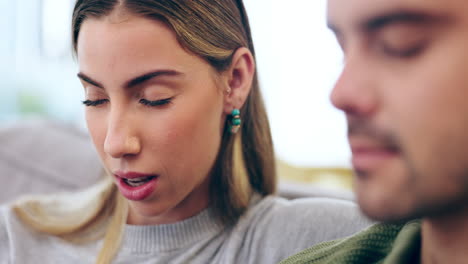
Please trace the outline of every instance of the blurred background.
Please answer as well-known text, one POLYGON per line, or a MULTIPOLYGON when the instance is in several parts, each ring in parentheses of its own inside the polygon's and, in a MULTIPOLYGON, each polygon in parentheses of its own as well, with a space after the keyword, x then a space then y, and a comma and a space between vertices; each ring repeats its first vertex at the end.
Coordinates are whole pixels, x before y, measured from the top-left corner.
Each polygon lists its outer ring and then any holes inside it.
MULTIPOLYGON (((350 188, 349 155, 345 134, 345 122, 341 113, 334 109, 329 102, 329 94, 342 66, 342 55, 333 35, 326 27, 326 0, 244 0, 250 20, 257 54, 258 71, 270 118, 275 146, 279 162, 280 177, 287 181, 325 186, 329 188, 350 188)), ((68 123, 85 130, 82 104, 83 90, 76 76, 78 63, 72 58, 70 35, 71 11, 75 0, 0 0, 0 122, 4 123, 31 118, 46 118, 68 123)))

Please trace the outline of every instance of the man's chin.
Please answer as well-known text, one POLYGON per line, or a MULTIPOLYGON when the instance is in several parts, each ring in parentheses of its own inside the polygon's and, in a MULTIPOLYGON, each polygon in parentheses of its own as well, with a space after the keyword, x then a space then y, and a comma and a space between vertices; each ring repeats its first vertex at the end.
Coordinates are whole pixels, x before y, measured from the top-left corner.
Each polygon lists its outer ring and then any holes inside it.
POLYGON ((394 168, 397 166, 390 166, 384 170, 372 171, 359 171, 355 170, 354 189, 359 207, 366 216, 374 220, 382 222, 398 222, 413 219, 414 197, 408 193, 406 186, 405 177, 396 177, 392 175, 398 174, 402 175, 401 171, 394 168))
POLYGON ((378 210, 369 209, 364 207, 360 207, 364 215, 373 220, 379 222, 393 223, 398 222, 405 222, 414 219, 414 218, 407 215, 403 215, 394 213, 388 211, 382 212, 378 210))
POLYGON ((380 222, 402 222, 412 220, 418 218, 412 211, 405 208, 396 202, 397 198, 391 202, 375 199, 367 197, 363 197, 358 195, 358 203, 361 210, 366 216, 373 220, 380 222))

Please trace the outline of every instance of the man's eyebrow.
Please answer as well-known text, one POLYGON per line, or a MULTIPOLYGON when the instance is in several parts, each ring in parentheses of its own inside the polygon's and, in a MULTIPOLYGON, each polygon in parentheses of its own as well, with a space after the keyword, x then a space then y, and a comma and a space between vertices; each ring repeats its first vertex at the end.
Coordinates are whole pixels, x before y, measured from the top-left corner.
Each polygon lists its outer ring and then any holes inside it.
MULTIPOLYGON (((128 89, 144 83, 150 80, 160 76, 175 76, 182 75, 182 73, 174 70, 156 70, 158 71, 153 71, 139 76, 131 79, 124 84, 124 88, 128 89)), ((81 72, 77 74, 78 78, 90 84, 103 89, 104 87, 102 84, 97 81, 93 80, 92 78, 81 72)))
POLYGON ((397 10, 375 16, 365 20, 361 23, 360 28, 366 32, 373 32, 378 31, 390 25, 403 23, 406 24, 419 24, 423 25, 434 24, 438 24, 449 21, 449 17, 442 14, 437 14, 424 11, 402 10, 397 10))

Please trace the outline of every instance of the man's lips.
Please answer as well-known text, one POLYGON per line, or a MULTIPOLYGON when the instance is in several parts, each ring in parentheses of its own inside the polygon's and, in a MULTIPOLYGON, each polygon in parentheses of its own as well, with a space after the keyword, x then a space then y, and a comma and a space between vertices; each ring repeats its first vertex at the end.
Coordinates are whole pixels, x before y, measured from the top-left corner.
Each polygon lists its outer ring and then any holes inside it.
POLYGON ((398 156, 400 152, 396 146, 392 146, 381 142, 369 139, 354 139, 350 138, 350 143, 352 155, 352 165, 356 170, 367 171, 378 169, 384 165, 384 163, 398 156))

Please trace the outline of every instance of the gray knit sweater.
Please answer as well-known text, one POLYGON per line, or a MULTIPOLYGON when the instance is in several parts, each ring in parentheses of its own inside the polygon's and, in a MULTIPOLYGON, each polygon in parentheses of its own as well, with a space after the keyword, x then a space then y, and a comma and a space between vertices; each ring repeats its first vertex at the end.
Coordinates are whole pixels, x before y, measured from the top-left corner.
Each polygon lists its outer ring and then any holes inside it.
MULTIPOLYGON (((114 263, 192 263, 197 264, 218 263, 249 264, 276 263, 291 255, 320 242, 350 235, 370 225, 369 221, 359 213, 358 209, 352 202, 319 198, 300 199, 292 201, 270 196, 262 199, 259 198, 252 202, 248 210, 234 226, 224 226, 213 220, 213 213, 209 208, 194 217, 173 224, 154 226, 126 226, 122 245, 114 263)), ((0 212, 0 263, 61 263, 94 263, 101 242, 83 245, 75 245, 55 237, 34 232, 22 224, 9 207, 1 207, 0 212)))

